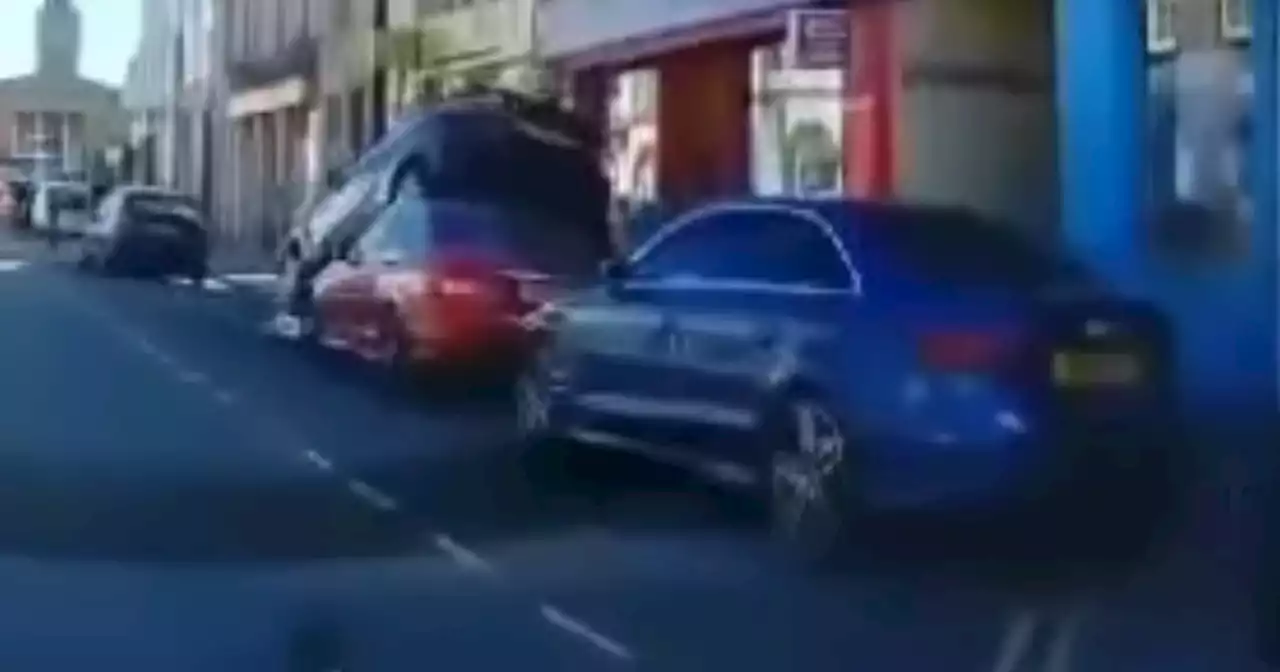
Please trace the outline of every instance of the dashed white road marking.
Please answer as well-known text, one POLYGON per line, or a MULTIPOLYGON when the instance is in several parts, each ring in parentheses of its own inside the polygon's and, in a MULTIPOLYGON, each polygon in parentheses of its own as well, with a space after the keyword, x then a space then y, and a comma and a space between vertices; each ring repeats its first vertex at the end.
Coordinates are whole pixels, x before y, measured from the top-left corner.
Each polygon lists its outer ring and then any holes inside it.
POLYGON ((436 534, 433 541, 436 548, 450 557, 454 562, 467 569, 491 574, 495 572, 495 568, 483 557, 458 543, 446 534, 436 534))
POLYGON ((159 357, 164 355, 157 346, 145 337, 125 331, 125 333, 132 339, 136 348, 144 354, 153 357, 159 357))
POLYGON ((141 353, 149 357, 162 366, 180 373, 182 368, 175 359, 154 343, 144 336, 134 334, 132 336, 136 346, 141 353))
POLYGON ((352 494, 368 503, 378 510, 387 512, 399 509, 397 502, 392 498, 364 481, 354 479, 348 482, 348 489, 352 494))
POLYGON ((200 385, 210 382, 208 377, 204 374, 197 371, 186 369, 178 369, 175 373, 179 381, 185 384, 200 385))
POLYGON ((1048 645, 1043 672, 1069 672, 1071 665, 1074 651, 1085 615, 1086 607, 1080 603, 1072 607, 1062 616, 1048 645))
POLYGON ((228 273, 221 276, 224 281, 228 283, 243 284, 252 284, 265 285, 277 282, 279 276, 276 273, 264 272, 262 273, 228 273))
POLYGON ((233 393, 229 391, 221 389, 217 389, 213 393, 215 400, 224 405, 229 406, 233 405, 237 403, 237 396, 233 393))
POLYGON ((313 450, 306 450, 304 454, 307 460, 320 469, 326 471, 334 471, 334 465, 332 461, 317 452, 313 450))
POLYGON ((8 259, 0 260, 0 272, 11 272, 19 270, 27 266, 27 262, 20 260, 8 259))
POLYGON ((634 655, 627 647, 600 633, 585 623, 566 614, 552 605, 542 604, 540 610, 542 615, 548 622, 564 631, 582 639, 599 649, 617 658, 628 661, 634 661, 634 655))
POLYGON ((998 648, 996 660, 991 672, 1016 672, 1027 657, 1033 643, 1033 637, 1040 622, 1040 616, 1039 611, 1029 609, 1016 612, 1006 628, 998 648))

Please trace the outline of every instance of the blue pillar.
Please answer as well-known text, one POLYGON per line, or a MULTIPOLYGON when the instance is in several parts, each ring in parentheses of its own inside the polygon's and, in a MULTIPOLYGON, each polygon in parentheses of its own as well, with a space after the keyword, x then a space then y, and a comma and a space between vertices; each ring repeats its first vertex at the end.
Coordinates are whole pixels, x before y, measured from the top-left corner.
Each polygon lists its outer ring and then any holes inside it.
POLYGON ((1056 0, 1057 93, 1060 124, 1060 171, 1062 183, 1063 239, 1066 245, 1113 281, 1130 290, 1139 282, 1133 262, 1141 257, 1139 246, 1143 185, 1142 144, 1143 140, 1143 93, 1145 89, 1145 57, 1143 13, 1137 0, 1056 0))
POLYGON ((1274 0, 1253 3, 1255 28, 1252 46, 1252 59, 1255 75, 1255 112, 1252 187, 1255 202, 1254 255, 1261 279, 1260 296, 1266 303, 1258 308, 1270 332, 1272 362, 1271 409, 1280 409, 1280 225, 1277 221, 1280 211, 1277 193, 1280 176, 1277 171, 1280 160, 1280 131, 1278 125, 1280 82, 1280 6, 1274 0))
POLYGON ((1276 3, 1256 3, 1254 53, 1256 93, 1253 186, 1255 216, 1249 233, 1249 255, 1198 267, 1176 263, 1153 252, 1145 219, 1146 144, 1145 105, 1147 94, 1144 14, 1140 0, 1057 0, 1057 51, 1063 227, 1063 243, 1120 291, 1156 301, 1173 320, 1179 342, 1179 367, 1188 406, 1204 418, 1229 419, 1227 425, 1260 418, 1276 409, 1277 364, 1276 221, 1276 3))

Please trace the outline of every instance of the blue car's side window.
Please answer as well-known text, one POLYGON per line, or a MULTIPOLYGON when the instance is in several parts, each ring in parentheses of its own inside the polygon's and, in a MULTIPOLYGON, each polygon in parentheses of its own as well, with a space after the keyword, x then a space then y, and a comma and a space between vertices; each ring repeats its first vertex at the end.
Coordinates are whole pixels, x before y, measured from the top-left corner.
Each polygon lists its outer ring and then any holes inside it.
POLYGON ((816 224, 805 218, 783 210, 767 210, 745 213, 741 216, 742 234, 736 237, 740 249, 735 251, 743 262, 741 270, 744 277, 734 279, 750 280, 772 284, 837 289, 848 289, 851 285, 851 272, 832 241, 816 224))
POLYGON ((712 259, 709 251, 719 255, 717 244, 723 236, 720 232, 723 223, 716 216, 707 216, 687 223, 665 235, 652 246, 641 251, 634 262, 637 273, 643 279, 669 279, 675 277, 713 277, 714 269, 708 266, 712 259))
POLYGON ((850 287, 851 281, 849 268, 828 236, 814 223, 784 210, 731 209, 705 215, 680 227, 659 240, 636 259, 636 267, 641 277, 652 279, 689 278, 704 280, 845 289, 850 287))

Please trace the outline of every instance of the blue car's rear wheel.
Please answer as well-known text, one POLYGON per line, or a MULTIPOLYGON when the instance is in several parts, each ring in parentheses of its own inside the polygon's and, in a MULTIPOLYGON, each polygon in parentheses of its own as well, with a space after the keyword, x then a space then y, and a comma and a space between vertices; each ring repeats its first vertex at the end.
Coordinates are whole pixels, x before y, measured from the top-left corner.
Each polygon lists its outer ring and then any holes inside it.
POLYGON ((847 545, 856 515, 857 500, 853 475, 854 449, 850 433, 837 414, 816 396, 798 393, 782 403, 767 423, 766 436, 771 453, 769 498, 771 533, 787 552, 809 565, 824 566, 838 559, 847 545))

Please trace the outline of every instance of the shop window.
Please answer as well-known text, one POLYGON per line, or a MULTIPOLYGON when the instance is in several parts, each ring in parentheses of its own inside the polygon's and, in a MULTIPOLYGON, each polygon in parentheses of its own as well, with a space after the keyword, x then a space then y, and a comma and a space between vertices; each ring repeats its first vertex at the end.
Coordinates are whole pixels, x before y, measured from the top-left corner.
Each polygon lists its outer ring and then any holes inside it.
POLYGON ((1248 7, 1224 0, 1180 3, 1176 15, 1171 0, 1148 0, 1148 29, 1165 31, 1158 35, 1148 34, 1146 182, 1147 232, 1151 248, 1161 259, 1197 263, 1230 262, 1247 254, 1253 213, 1250 185, 1254 77, 1246 39, 1248 7))
POLYGON ((1176 28, 1177 18, 1177 0, 1146 0, 1146 9, 1147 51, 1152 54, 1168 54, 1177 50, 1177 32, 1176 28))
POLYGON ((1246 41, 1252 38, 1252 0, 1219 0, 1219 18, 1221 35, 1228 41, 1246 41))
POLYGON ((651 200, 656 196, 657 163, 656 159, 657 125, 657 104, 659 76, 657 69, 646 68, 621 72, 608 85, 608 134, 610 151, 606 161, 616 197, 624 205, 623 209, 632 209, 640 203, 651 200))
POLYGON ((752 190, 760 194, 789 194, 840 193, 843 184, 842 115, 841 103, 843 74, 840 70, 795 70, 784 67, 783 50, 779 44, 754 49, 751 60, 752 82, 751 146, 752 190))

